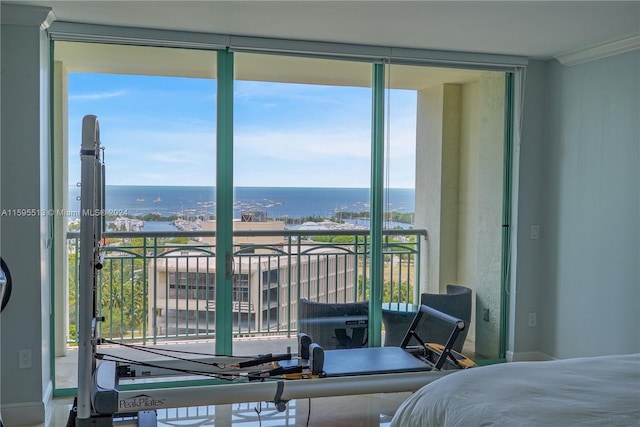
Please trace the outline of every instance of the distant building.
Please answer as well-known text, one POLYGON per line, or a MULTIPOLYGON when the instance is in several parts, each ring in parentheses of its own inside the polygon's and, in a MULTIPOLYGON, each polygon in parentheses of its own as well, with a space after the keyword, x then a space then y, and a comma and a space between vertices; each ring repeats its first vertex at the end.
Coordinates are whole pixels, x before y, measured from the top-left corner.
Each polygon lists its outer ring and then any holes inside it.
MULTIPOLYGON (((235 220, 233 227, 234 231, 244 231, 248 232, 255 231, 274 231, 285 230, 285 223, 282 221, 251 221, 235 220)), ((271 248, 274 245, 284 242, 284 235, 280 237, 276 236, 235 236, 233 244, 239 246, 252 245, 266 245, 271 248)), ((202 231, 216 231, 216 220, 202 221, 202 231)), ((204 243, 215 245, 216 241, 216 237, 203 237, 204 243)), ((273 249, 264 249, 270 254, 273 249)), ((265 250, 258 248, 254 249, 259 252, 265 250)), ((247 214, 242 214, 245 219, 247 214)))
MULTIPOLYGON (((257 332, 286 332, 290 323, 292 328, 297 328, 297 298, 307 298, 318 301, 330 301, 351 302, 356 300, 357 286, 357 258, 351 245, 342 245, 338 247, 318 247, 314 241, 288 243, 284 236, 238 236, 233 239, 235 245, 232 310, 235 333, 250 335, 257 332)), ((153 334, 154 324, 158 336, 212 334, 215 329, 215 277, 216 273, 215 238, 205 237, 203 244, 192 248, 165 252, 150 262, 148 267, 149 285, 148 300, 151 316, 149 320, 149 333, 153 334)), ((283 221, 234 221, 234 231, 261 231, 285 230, 283 221)), ((215 230, 215 221, 203 221, 203 230, 215 230)))
POLYGON ((144 226, 144 221, 138 219, 123 217, 118 217, 112 221, 112 222, 117 231, 136 232, 141 231, 144 226))

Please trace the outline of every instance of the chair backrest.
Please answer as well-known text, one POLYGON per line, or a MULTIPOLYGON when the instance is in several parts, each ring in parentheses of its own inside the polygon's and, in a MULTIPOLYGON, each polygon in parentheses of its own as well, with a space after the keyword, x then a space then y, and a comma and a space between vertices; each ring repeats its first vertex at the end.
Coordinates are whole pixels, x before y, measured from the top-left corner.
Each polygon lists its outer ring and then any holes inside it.
POLYGON ((302 298, 298 303, 298 331, 311 337, 312 342, 316 343, 326 350, 331 349, 359 348, 366 346, 368 334, 368 301, 348 303, 323 303, 310 301, 302 298))
POLYGON ((440 311, 468 322, 472 321, 471 320, 472 292, 470 288, 464 286, 451 284, 446 287, 446 294, 433 294, 425 293, 421 294, 421 304, 427 305, 440 311))
MULTIPOLYGON (((425 293, 421 294, 421 303, 465 322, 465 328, 459 335, 452 348, 461 353, 466 338, 471 320, 472 292, 470 288, 458 285, 447 285, 447 294, 433 294, 425 293)), ((433 342, 441 344, 446 343, 451 333, 451 328, 434 318, 425 316, 418 328, 419 334, 425 342, 433 342)))

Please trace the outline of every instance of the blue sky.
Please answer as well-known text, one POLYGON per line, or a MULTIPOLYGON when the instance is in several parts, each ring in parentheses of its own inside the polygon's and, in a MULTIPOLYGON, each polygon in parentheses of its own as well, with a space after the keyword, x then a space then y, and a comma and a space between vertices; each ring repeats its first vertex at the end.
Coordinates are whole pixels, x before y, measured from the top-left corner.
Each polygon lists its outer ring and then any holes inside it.
MULTIPOLYGON (((97 114, 101 127, 101 140, 105 149, 108 185, 215 185, 216 80, 206 79, 75 73, 69 73, 69 183, 73 184, 79 180, 79 149, 82 117, 87 114, 97 114)), ((235 186, 326 187, 370 187, 370 142, 371 92, 369 88, 346 87, 242 81, 236 81, 234 88, 234 180, 235 186)), ((391 163, 390 188, 410 188, 414 187, 416 92, 395 90, 391 94, 391 163)))

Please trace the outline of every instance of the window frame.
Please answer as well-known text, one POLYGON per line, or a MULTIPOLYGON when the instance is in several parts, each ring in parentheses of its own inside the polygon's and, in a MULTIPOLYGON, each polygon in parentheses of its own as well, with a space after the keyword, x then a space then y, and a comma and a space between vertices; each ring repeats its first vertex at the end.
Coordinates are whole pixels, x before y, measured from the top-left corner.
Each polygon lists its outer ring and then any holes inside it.
MULTIPOLYGON (((505 72, 510 83, 504 96, 510 100, 505 116, 506 127, 505 143, 509 148, 505 155, 505 182, 504 206, 505 224, 510 225, 512 198, 512 192, 518 191, 512 187, 513 175, 511 167, 517 159, 512 153, 511 147, 518 144, 519 132, 519 123, 515 123, 522 105, 513 101, 514 93, 522 93, 524 70, 527 63, 526 58, 514 56, 487 54, 463 53, 416 49, 261 38, 117 27, 59 22, 54 22, 48 31, 52 42, 51 55, 53 63, 54 41, 69 41, 211 50, 216 52, 218 64, 218 139, 216 143, 219 151, 223 146, 223 155, 218 151, 216 188, 227 188, 227 191, 217 191, 217 204, 222 207, 231 198, 233 170, 219 166, 232 164, 233 140, 233 115, 221 117, 220 105, 224 105, 229 111, 233 111, 233 52, 238 51, 347 60, 368 62, 372 64, 374 98, 373 102, 372 171, 371 245, 374 256, 380 252, 382 237, 382 200, 383 186, 382 172, 384 116, 384 63, 390 61, 396 64, 401 64, 487 70, 505 72), (227 87, 220 92, 221 69, 223 78, 227 87)), ((501 332, 501 342, 506 343, 508 331, 508 289, 514 269, 508 269, 511 258, 506 241, 512 245, 515 238, 507 233, 503 241, 503 263, 505 270, 502 286, 504 298, 502 302, 504 328, 501 332)), ((216 340, 216 353, 231 354, 231 340, 232 318, 229 305, 227 313, 216 309, 216 324, 229 326, 216 340)), ((381 308, 373 302, 380 297, 379 291, 371 294, 370 342, 374 345, 381 345, 381 308)), ((223 253, 232 249, 232 212, 219 218, 220 224, 218 241, 223 253)), ((220 301, 231 299, 232 286, 224 286, 233 278, 223 274, 216 274, 216 299, 220 301)), ((371 277, 381 276, 382 258, 370 261, 371 277)), ((217 258, 216 271, 225 271, 225 257, 221 256, 217 258)), ((500 352, 503 358, 507 344, 502 344, 500 352)), ((55 133, 53 119, 51 133, 55 133)), ((51 351, 51 358, 55 358, 55 351, 51 351)))

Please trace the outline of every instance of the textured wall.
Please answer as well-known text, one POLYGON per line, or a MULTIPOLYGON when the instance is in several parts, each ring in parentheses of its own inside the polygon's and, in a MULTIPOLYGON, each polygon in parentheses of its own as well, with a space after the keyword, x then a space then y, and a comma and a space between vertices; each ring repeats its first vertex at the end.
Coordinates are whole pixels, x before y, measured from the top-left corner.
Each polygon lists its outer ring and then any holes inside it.
POLYGON ((638 352, 640 348, 640 187, 639 165, 640 161, 640 49, 630 52, 567 68, 554 61, 548 65, 548 115, 544 143, 543 188, 544 218, 543 253, 544 277, 541 284, 541 348, 543 352, 559 358, 592 355, 638 352))
POLYGON ((503 192, 504 98, 505 77, 503 73, 486 72, 476 83, 465 85, 463 93, 463 121, 460 148, 460 165, 458 251, 458 283, 472 287, 475 291, 473 326, 475 330, 476 352, 487 357, 497 358, 499 349, 501 301, 501 257, 502 251, 501 232, 503 192), (488 312, 488 321, 484 316, 488 312))

